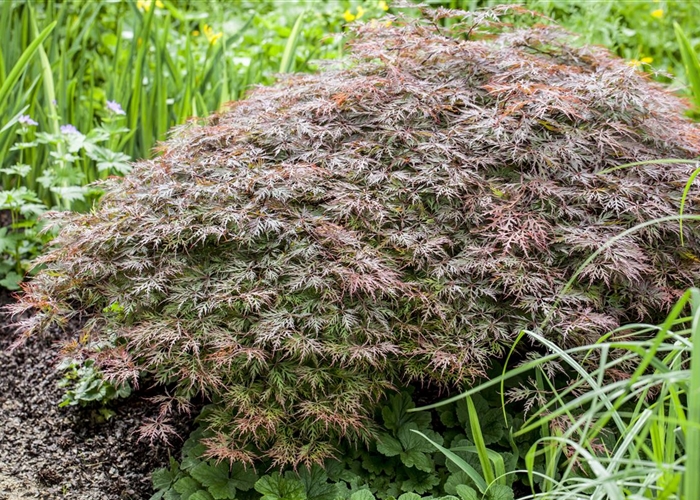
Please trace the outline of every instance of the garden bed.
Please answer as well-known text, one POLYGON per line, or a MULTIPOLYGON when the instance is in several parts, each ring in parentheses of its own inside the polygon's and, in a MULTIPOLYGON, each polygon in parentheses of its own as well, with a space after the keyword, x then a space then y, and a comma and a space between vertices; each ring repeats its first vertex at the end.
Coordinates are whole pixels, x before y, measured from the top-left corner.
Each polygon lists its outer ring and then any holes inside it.
MULTIPOLYGON (((99 499, 104 500, 149 498, 151 490, 150 473, 168 463, 169 451, 179 456, 179 450, 138 441, 137 429, 142 421, 155 416, 158 407, 149 403, 145 396, 136 395, 114 407, 115 416, 101 423, 96 412, 81 407, 58 408, 63 392, 57 385, 61 375, 56 371, 59 339, 70 332, 60 334, 56 332, 43 338, 30 338, 27 343, 12 352, 7 351, 13 339, 7 327, 9 319, 4 315, 0 320, 0 410, 2 424, 0 428, 0 500, 71 498, 75 500, 99 499)), ((0 297, 0 303, 7 303, 9 298, 5 295, 0 297)), ((182 429, 186 438, 188 429, 182 429)), ((180 441, 173 443, 177 449, 180 441)))

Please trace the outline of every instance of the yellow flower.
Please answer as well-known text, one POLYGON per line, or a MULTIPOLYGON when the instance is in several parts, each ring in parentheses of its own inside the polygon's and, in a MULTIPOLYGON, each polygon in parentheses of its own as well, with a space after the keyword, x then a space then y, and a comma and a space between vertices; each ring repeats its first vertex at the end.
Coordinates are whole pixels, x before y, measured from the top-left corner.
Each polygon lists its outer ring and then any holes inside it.
POLYGON ((651 16, 657 19, 661 19, 663 17, 664 13, 663 9, 658 9, 651 12, 651 16))
POLYGON ((192 36, 196 36, 195 37, 200 35, 200 32, 198 30, 194 30, 193 32, 192 30, 192 36))
POLYGON ((392 20, 389 20, 384 23, 385 28, 386 27, 390 27, 392 24, 392 20))
POLYGON ((389 9, 389 7, 385 0, 380 0, 378 4, 378 6, 381 10, 386 11, 390 10, 389 9))
POLYGON ((652 57, 644 57, 639 60, 637 59, 633 59, 627 62, 626 64, 631 67, 635 68, 639 68, 641 65, 645 64, 649 64, 654 61, 652 57))
POLYGON ((350 10, 346 10, 343 15, 343 19, 344 18, 346 22, 350 22, 356 19, 356 16, 351 13, 350 10))
POLYGON ((365 13, 365 9, 361 6, 358 6, 357 8, 357 12, 356 19, 360 19, 364 14, 365 13))
POLYGON ((140 10, 147 12, 149 11, 151 6, 155 3, 156 8, 164 8, 164 3, 160 0, 155 0, 155 2, 152 0, 138 0, 137 3, 137 8, 140 10))
POLYGON ((206 24, 205 24, 203 28, 203 31, 206 37, 211 45, 215 45, 218 41, 223 35, 222 32, 214 33, 212 27, 206 24))

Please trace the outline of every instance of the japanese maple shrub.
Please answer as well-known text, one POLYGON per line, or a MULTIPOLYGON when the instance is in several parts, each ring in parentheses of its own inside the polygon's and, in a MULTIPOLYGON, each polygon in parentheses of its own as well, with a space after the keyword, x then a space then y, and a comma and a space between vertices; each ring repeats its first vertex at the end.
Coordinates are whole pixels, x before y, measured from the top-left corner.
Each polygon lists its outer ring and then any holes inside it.
MULTIPOLYGON (((316 75, 292 76, 269 88, 260 88, 219 114, 176 130, 153 161, 140 161, 128 177, 104 182, 106 193, 98 209, 87 215, 56 214, 62 229, 55 248, 39 261, 46 266, 27 287, 17 311, 35 308, 38 314, 22 322, 26 333, 81 317, 86 348, 99 342, 96 362, 116 381, 148 380, 167 387, 174 405, 200 394, 218 405, 208 418, 208 455, 237 461, 265 457, 278 464, 316 463, 333 454, 339 438, 361 443, 373 437, 372 412, 387 389, 410 380, 449 385, 483 373, 490 358, 503 352, 517 332, 550 317, 543 332, 564 347, 589 341, 623 322, 657 318, 699 275, 700 242, 689 224, 681 247, 677 222, 662 223, 633 232, 601 254, 554 307, 554 299, 579 265, 608 239, 641 222, 677 213, 681 192, 693 166, 681 163, 649 164, 603 172, 624 163, 667 158, 693 158, 700 154, 700 130, 683 118, 684 103, 601 47, 575 47, 567 34, 551 27, 510 28, 493 13, 435 12, 429 20, 355 26, 348 63, 316 75), (462 18, 450 28, 441 27, 436 18, 450 15, 462 18)), ((692 188, 686 210, 692 210, 699 190, 692 188)))

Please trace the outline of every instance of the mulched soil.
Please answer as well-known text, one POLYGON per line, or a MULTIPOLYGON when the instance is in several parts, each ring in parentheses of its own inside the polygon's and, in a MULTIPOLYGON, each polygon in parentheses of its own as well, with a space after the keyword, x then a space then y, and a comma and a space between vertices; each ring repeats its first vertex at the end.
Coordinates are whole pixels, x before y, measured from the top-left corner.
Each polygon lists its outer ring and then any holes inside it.
MULTIPOLYGON (((61 375, 55 370, 61 338, 71 333, 51 333, 42 338, 32 338, 24 345, 11 352, 7 350, 13 339, 6 326, 10 320, 0 314, 0 500, 47 499, 95 500, 130 499, 148 499, 152 494, 150 478, 152 471, 167 464, 170 452, 177 458, 181 441, 173 443, 175 448, 139 442, 135 431, 145 419, 155 417, 158 408, 140 393, 112 407, 116 414, 106 422, 99 423, 90 409, 72 407, 58 408, 63 392, 57 385, 61 375)), ((178 430, 181 436, 187 437, 189 422, 182 422, 178 430)), ((0 306, 12 299, 5 293, 0 293, 0 306)))

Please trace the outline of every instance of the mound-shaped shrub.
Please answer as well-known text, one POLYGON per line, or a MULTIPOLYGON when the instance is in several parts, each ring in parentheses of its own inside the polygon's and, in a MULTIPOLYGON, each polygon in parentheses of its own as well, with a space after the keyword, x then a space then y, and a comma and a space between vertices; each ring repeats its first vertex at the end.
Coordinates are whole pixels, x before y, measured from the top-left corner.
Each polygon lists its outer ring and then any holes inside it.
POLYGON ((177 130, 155 160, 139 162, 127 178, 109 180, 100 207, 90 214, 55 216, 64 227, 54 250, 41 260, 47 267, 29 284, 18 310, 34 308, 39 312, 23 325, 27 332, 80 317, 84 322, 84 343, 110 345, 95 356, 108 375, 116 379, 146 380, 167 386, 175 403, 201 394, 219 404, 208 423, 216 435, 207 442, 211 456, 246 460, 263 455, 280 464, 320 461, 332 453, 339 437, 359 442, 372 436, 373 405, 391 387, 410 380, 448 385, 481 374, 491 358, 501 354, 521 328, 535 327, 549 316, 544 334, 565 346, 589 341, 623 322, 661 316, 678 295, 698 277, 699 238, 688 230, 681 248, 677 223, 667 222, 628 234, 587 267, 554 308, 554 300, 579 265, 608 239, 641 222, 675 214, 691 166, 679 163, 644 165, 602 172, 623 163, 668 158, 692 158, 700 154, 700 131, 682 117, 684 103, 601 47, 573 47, 567 35, 550 27, 511 28, 484 15, 439 11, 434 16, 465 16, 449 29, 432 20, 356 26, 349 64, 311 76, 291 76, 271 88, 259 88, 220 114, 177 130))

